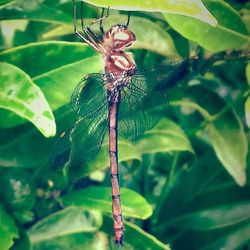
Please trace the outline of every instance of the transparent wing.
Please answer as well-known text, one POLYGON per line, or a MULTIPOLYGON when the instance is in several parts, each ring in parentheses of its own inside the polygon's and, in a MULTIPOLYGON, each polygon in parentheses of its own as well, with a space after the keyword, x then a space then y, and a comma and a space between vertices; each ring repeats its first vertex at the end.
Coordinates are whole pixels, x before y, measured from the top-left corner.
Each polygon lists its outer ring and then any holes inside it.
POLYGON ((189 60, 180 60, 178 61, 164 61, 158 65, 149 67, 142 70, 137 70, 132 78, 131 83, 122 89, 122 95, 120 107, 119 109, 118 130, 121 136, 132 139, 133 140, 141 136, 145 131, 150 129, 156 125, 156 124, 166 111, 168 106, 168 100, 167 93, 169 88, 174 86, 184 79, 188 74, 189 70, 189 60))
POLYGON ((101 113, 100 113, 94 117, 86 118, 81 117, 74 125, 72 128, 65 132, 63 132, 54 145, 52 151, 52 155, 50 161, 53 170, 63 169, 66 165, 71 168, 75 167, 79 168, 91 160, 96 156, 100 149, 106 132, 108 127, 108 112, 103 109, 101 113))
MULTIPOLYGON (((118 114, 118 130, 120 135, 127 138, 134 140, 142 135, 145 131, 150 129, 154 127, 166 111, 168 104, 167 93, 162 91, 157 91, 151 92, 151 94, 147 93, 138 103, 131 108, 130 102, 132 96, 136 96, 135 88, 131 88, 130 93, 123 91, 122 96, 121 102, 118 114)), ((138 82, 134 78, 132 84, 138 82)))
POLYGON ((190 64, 191 60, 188 58, 184 58, 186 59, 170 60, 165 60, 161 62, 157 65, 149 66, 145 68, 141 69, 138 67, 133 78, 134 79, 140 79, 142 78, 146 79, 147 85, 147 87, 150 91, 159 90, 175 86, 177 84, 183 80, 185 79, 185 78, 189 73, 190 64))
POLYGON ((87 162, 91 160, 96 156, 100 149, 106 132, 108 127, 108 109, 104 112, 100 113, 93 119, 84 119, 82 118, 77 121, 70 134, 71 150, 69 160, 69 167, 78 167, 87 162))
POLYGON ((97 74, 92 74, 88 75, 81 80, 74 90, 71 99, 71 103, 73 110, 81 116, 86 118, 89 117, 93 117, 103 109, 108 107, 107 100, 107 93, 105 85, 105 81, 103 79, 103 75, 101 74, 95 73, 97 74))
POLYGON ((51 164, 54 169, 59 169, 65 167, 65 164, 70 167, 75 166, 81 167, 85 163, 94 158, 99 151, 106 131, 108 126, 108 109, 107 94, 104 81, 101 74, 91 74, 83 78, 76 87, 71 98, 71 104, 74 111, 78 113, 80 117, 69 130, 65 132, 59 137, 54 146, 52 151, 51 164))

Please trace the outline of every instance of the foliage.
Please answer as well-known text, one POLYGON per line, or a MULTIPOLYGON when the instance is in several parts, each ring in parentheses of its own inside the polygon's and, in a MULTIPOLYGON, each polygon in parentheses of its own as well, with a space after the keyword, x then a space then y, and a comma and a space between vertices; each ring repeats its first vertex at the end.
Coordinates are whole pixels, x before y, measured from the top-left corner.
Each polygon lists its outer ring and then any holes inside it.
MULTIPOLYGON (((132 50, 138 65, 156 65, 164 58, 174 59, 198 54, 200 66, 186 84, 168 90, 168 114, 151 130, 135 141, 119 138, 119 155, 122 191, 122 203, 126 225, 123 249, 246 249, 250 247, 250 192, 248 151, 250 120, 250 66, 245 57, 250 44, 250 5, 245 1, 195 0, 185 1, 153 0, 149 1, 129 0, 119 1, 109 1, 110 15, 104 22, 105 31, 113 24, 126 22, 126 10, 133 11, 129 28, 135 32, 137 40, 132 50)), ((106 138, 98 155, 74 173, 74 183, 69 179, 65 169, 51 169, 49 161, 53 145, 60 133, 71 126, 76 116, 68 106, 71 94, 78 81, 88 73, 100 72, 103 67, 102 58, 88 46, 80 42, 73 33, 72 1, 46 1, 5 0, 0 2, 1 29, 0 36, 1 43, 0 62, 1 67, 0 120, 0 249, 40 249, 113 249, 112 235, 111 202, 109 195, 108 142, 106 138)), ((106 7, 106 1, 87 0, 84 4, 84 20, 87 24, 101 15, 101 7, 106 7)))

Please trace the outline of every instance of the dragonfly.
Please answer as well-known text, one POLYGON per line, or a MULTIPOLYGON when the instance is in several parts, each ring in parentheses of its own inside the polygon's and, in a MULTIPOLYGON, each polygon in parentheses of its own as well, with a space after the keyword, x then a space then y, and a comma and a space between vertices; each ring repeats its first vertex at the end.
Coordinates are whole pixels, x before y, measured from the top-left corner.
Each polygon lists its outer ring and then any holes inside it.
POLYGON ((73 109, 77 114, 78 118, 72 127, 68 132, 64 132, 59 140, 61 147, 57 151, 53 160, 53 165, 57 166, 65 165, 69 168, 78 168, 93 159, 99 151, 102 145, 105 134, 108 129, 111 185, 112 201, 112 212, 114 224, 114 240, 118 245, 122 245, 124 233, 124 225, 122 213, 119 182, 118 159, 118 132, 120 136, 134 140, 140 137, 145 131, 154 127, 165 113, 168 105, 167 96, 167 89, 175 85, 188 72, 190 64, 190 60, 164 61, 155 66, 149 66, 143 69, 138 69, 131 53, 126 51, 136 40, 136 35, 128 28, 130 20, 130 12, 126 24, 118 24, 114 25, 105 33, 103 26, 103 20, 109 16, 109 10, 105 16, 103 8, 101 17, 92 23, 99 23, 100 34, 97 34, 92 31, 91 26, 85 27, 83 23, 83 3, 81 0, 81 31, 77 26, 77 4, 74 0, 74 32, 80 39, 102 55, 104 63, 104 73, 95 73, 85 76, 76 87, 71 98, 71 104, 73 109))

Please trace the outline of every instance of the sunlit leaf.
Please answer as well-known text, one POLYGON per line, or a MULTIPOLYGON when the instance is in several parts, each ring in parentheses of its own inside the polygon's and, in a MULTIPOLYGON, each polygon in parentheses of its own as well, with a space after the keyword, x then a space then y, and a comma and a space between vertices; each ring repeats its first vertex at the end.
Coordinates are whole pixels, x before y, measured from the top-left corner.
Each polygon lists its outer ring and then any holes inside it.
POLYGON ((187 151, 193 153, 192 147, 188 139, 182 129, 176 124, 172 121, 167 119, 162 119, 154 128, 146 132, 136 144, 136 146, 141 153, 144 154, 160 152, 179 151, 187 151))
MULTIPOLYGON (((73 192, 61 198, 64 205, 73 205, 96 210, 100 210, 106 213, 111 213, 112 202, 111 195, 111 189, 106 187, 91 187, 73 192)), ((123 215, 131 217, 144 219, 148 218, 152 213, 152 208, 142 196, 135 192, 126 188, 122 188, 121 191, 122 203, 123 215)))
POLYGON ((210 135, 212 140, 212 144, 216 154, 226 169, 239 185, 243 186, 246 181, 246 159, 248 150, 246 137, 244 133, 243 126, 241 122, 236 115, 232 112, 228 112, 219 117, 213 122, 207 126, 210 135))
MULTIPOLYGON (((226 108, 226 104, 217 94, 206 87, 196 86, 190 88, 190 94, 195 100, 208 114, 204 117, 207 121, 206 129, 208 133, 205 135, 208 139, 212 146, 218 158, 229 173, 235 180, 241 186, 245 184, 246 180, 246 161, 247 153, 248 149, 246 136, 244 132, 242 123, 237 116, 233 110, 226 108)), ((197 133, 197 136, 201 136, 206 131, 201 131, 197 133)))
POLYGON ((70 235, 75 233, 84 232, 96 232, 102 223, 102 218, 100 213, 96 211, 87 211, 79 207, 72 206, 52 214, 45 218, 37 222, 29 231, 29 238, 32 244, 42 241, 47 240, 51 240, 58 237, 70 235))
POLYGON ((183 215, 173 220, 168 222, 168 224, 179 228, 198 230, 210 230, 234 225, 250 218, 250 201, 245 201, 247 202, 236 203, 215 207, 210 208, 183 215))
POLYGON ((108 3, 104 0, 85 0, 83 1, 97 6, 104 7, 110 7, 114 9, 129 10, 139 11, 162 12, 180 14, 193 17, 199 19, 212 25, 216 25, 216 20, 208 11, 200 0, 193 0, 187 1, 183 0, 173 1, 175 2, 169 0, 163 1, 152 0, 148 1, 130 0, 125 0, 122 2, 118 0, 113 0, 108 3))
POLYGON ((165 16, 170 25, 178 32, 186 38, 196 42, 203 47, 214 52, 229 49, 246 49, 250 44, 250 40, 248 32, 244 23, 237 12, 225 2, 221 1, 206 0, 204 2, 208 8, 218 21, 218 24, 215 28, 199 20, 181 15, 169 14, 165 14, 165 16))
POLYGON ((28 120, 34 124, 46 137, 54 136, 56 132, 56 127, 53 114, 40 88, 35 85, 30 77, 25 72, 13 65, 6 63, 0 63, 2 71, 0 76, 2 80, 0 86, 1 90, 0 107, 14 112, 20 116, 28 120))
POLYGON ((6 212, 2 204, 0 204, 0 240, 0 249, 3 250, 9 250, 10 248, 13 244, 15 239, 19 237, 18 230, 18 229, 13 218, 6 212))
MULTIPOLYGON (((20 68, 31 76, 32 80, 41 88, 51 108, 54 110, 69 102, 72 91, 81 78, 88 73, 93 72, 98 72, 102 67, 100 59, 92 49, 81 43, 55 42, 44 42, 40 43, 33 43, 7 50, 1 53, 0 54, 0 60, 13 64, 20 68), (39 60, 37 60, 37 55, 43 55, 39 56, 39 60)), ((2 127, 11 127, 19 124, 24 123, 9 113, 5 112, 1 112, 1 121, 0 123, 2 127)))

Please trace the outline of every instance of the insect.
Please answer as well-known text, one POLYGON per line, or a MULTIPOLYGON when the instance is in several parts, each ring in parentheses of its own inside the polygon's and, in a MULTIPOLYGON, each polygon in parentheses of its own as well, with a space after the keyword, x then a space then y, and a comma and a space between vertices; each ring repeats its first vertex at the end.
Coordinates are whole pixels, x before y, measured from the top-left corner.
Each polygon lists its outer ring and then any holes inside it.
MULTIPOLYGON (((101 18, 95 21, 95 23, 99 22, 100 35, 95 34, 90 27, 84 27, 83 22, 83 16, 81 15, 81 32, 77 28, 77 4, 74 0, 74 31, 77 36, 95 50, 102 54, 104 62, 104 73, 96 73, 85 76, 76 87, 72 95, 71 102, 73 110, 79 115, 79 117, 69 132, 63 133, 60 139, 62 146, 53 161, 55 166, 65 165, 69 168, 77 168, 95 157, 101 147, 105 133, 109 130, 109 147, 110 167, 112 198, 112 210, 114 225, 114 239, 117 244, 122 244, 124 232, 124 226, 121 207, 119 184, 118 159, 118 131, 121 136, 132 139, 136 139, 146 131, 154 126, 164 114, 167 106, 167 88, 176 84, 188 70, 190 61, 188 60, 182 60, 173 62, 165 61, 161 63, 157 67, 148 67, 142 71, 138 69, 131 53, 125 52, 125 49, 130 46, 136 41, 136 37, 134 33, 128 29, 130 18, 130 13, 126 24, 118 24, 113 26, 105 33, 103 26, 103 21, 108 15, 104 16, 104 9, 103 9, 101 18)), ((81 0, 81 14, 83 13, 83 4, 81 0)))

